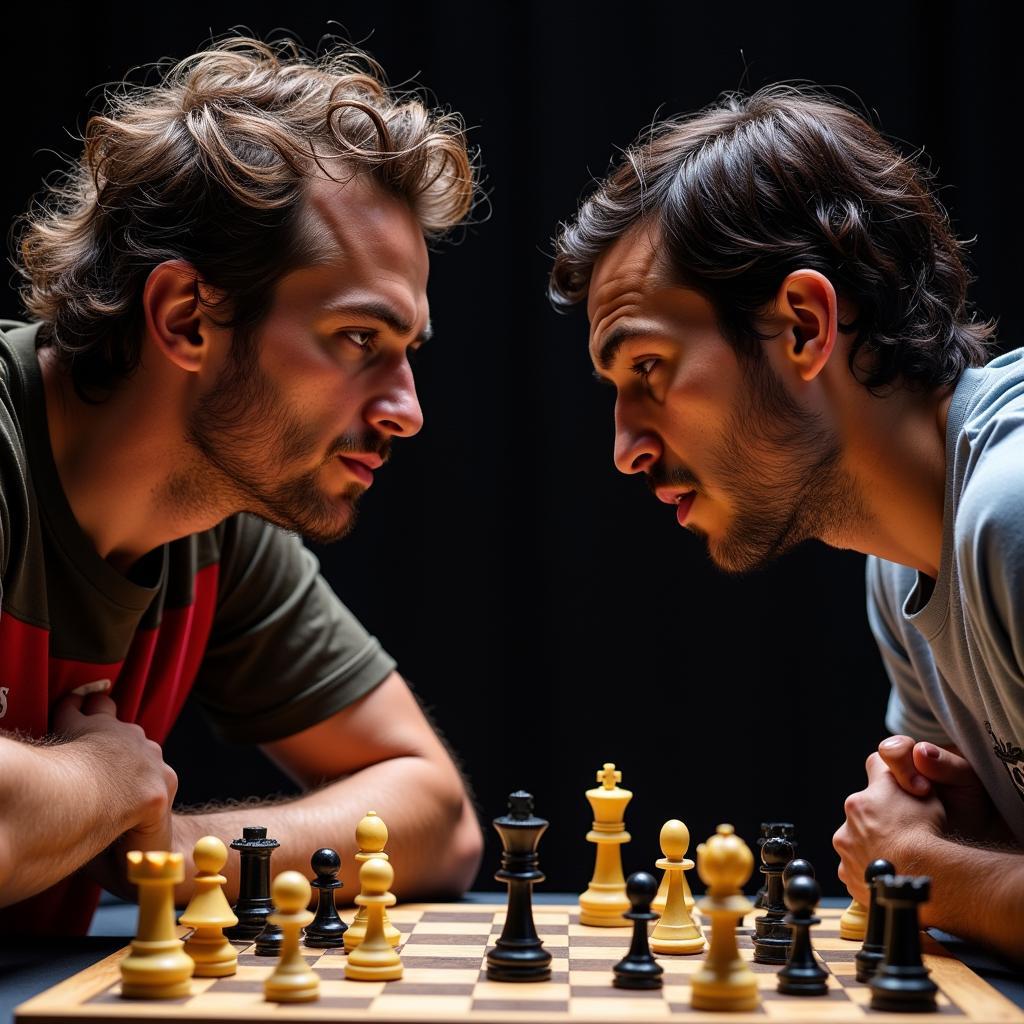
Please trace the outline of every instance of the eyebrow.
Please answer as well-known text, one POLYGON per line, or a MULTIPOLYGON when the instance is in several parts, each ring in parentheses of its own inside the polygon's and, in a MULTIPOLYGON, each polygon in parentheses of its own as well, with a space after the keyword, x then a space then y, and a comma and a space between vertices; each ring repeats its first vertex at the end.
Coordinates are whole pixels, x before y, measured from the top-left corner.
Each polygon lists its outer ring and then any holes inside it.
POLYGON ((651 330, 637 327, 622 326, 612 329, 605 337, 600 346, 597 357, 598 365, 603 369, 607 370, 611 368, 623 344, 635 338, 650 336, 651 330))
MULTIPOLYGON (((405 319, 391 306, 384 302, 370 301, 352 304, 346 303, 328 303, 327 307, 331 312, 347 314, 375 319, 387 325, 393 332, 401 336, 412 335, 413 325, 405 319)), ((430 320, 415 339, 418 344, 423 345, 433 337, 433 328, 430 320)))

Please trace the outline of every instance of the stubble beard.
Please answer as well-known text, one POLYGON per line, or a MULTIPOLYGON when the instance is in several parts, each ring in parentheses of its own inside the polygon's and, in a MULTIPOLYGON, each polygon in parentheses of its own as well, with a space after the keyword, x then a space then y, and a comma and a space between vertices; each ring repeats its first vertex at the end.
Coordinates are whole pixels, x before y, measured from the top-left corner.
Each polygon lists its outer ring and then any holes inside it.
POLYGON ((251 513, 279 527, 318 543, 331 543, 344 537, 355 527, 357 502, 366 489, 355 482, 330 497, 320 482, 320 471, 344 451, 382 451, 380 440, 346 435, 337 438, 320 467, 289 476, 289 466, 308 457, 321 442, 315 430, 306 426, 286 408, 273 381, 260 370, 254 346, 233 344, 232 352, 212 389, 203 396, 190 418, 185 437, 198 456, 190 470, 176 475, 169 483, 168 493, 173 501, 192 510, 218 508, 226 515, 242 511, 251 513))
POLYGON ((866 517, 865 505, 856 484, 842 465, 842 449, 837 433, 818 416, 799 407, 786 392, 763 357, 744 361, 745 401, 738 403, 730 417, 722 441, 713 448, 709 462, 717 486, 731 499, 732 515, 724 534, 717 539, 704 533, 712 562, 725 573, 740 574, 760 569, 806 540, 840 537, 852 522, 866 517))

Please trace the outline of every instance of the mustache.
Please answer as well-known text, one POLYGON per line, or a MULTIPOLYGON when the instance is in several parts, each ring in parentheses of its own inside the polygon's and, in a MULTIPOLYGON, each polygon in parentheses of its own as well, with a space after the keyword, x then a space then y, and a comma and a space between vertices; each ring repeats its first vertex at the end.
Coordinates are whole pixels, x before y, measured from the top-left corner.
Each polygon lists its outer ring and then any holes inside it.
POLYGON ((701 479, 694 473, 685 467, 674 467, 670 469, 662 463, 656 463, 645 475, 647 486, 652 493, 659 487, 673 485, 697 490, 701 489, 701 479))
POLYGON ((387 462, 391 455, 391 439, 372 431, 359 434, 353 433, 344 434, 335 439, 330 448, 329 453, 330 458, 340 455, 355 453, 365 454, 370 453, 378 454, 383 462, 387 462))

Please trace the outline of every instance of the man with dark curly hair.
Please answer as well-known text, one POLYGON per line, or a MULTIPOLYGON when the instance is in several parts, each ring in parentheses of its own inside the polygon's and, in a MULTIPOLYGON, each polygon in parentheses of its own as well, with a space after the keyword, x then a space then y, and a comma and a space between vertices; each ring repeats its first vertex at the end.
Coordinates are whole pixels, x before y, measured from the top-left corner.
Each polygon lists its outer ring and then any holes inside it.
MULTIPOLYGON (((405 896, 460 893, 474 877, 481 850, 481 834, 459 772, 389 657, 337 599, 296 534, 328 542, 350 529, 356 503, 387 459, 393 441, 414 435, 423 423, 409 358, 429 337, 427 242, 464 220, 474 198, 473 170, 459 122, 387 89, 379 69, 360 53, 333 51, 315 59, 291 47, 234 37, 170 67, 156 86, 120 89, 88 124, 82 158, 23 220, 17 257, 30 324, 0 323, 0 807, 0 901, 4 932, 83 930, 92 915, 100 882, 122 889, 125 850, 191 848, 207 832, 229 840, 256 820, 281 842, 274 865, 308 872, 310 852, 325 845, 350 849, 356 824, 371 806, 390 827, 398 891, 405 896), (191 692, 228 740, 259 745, 307 790, 298 799, 269 806, 171 813, 177 782, 159 747, 191 692)), ((229 863, 228 895, 238 894, 237 857, 229 863)))
POLYGON ((846 820, 834 837, 842 879, 856 899, 866 901, 865 866, 883 856, 903 872, 934 877, 924 921, 1020 957, 1024 891, 1024 349, 984 362, 992 327, 969 316, 961 248, 923 170, 901 155, 855 112, 814 89, 774 85, 747 97, 731 95, 697 115, 656 127, 631 148, 560 233, 549 291, 557 307, 587 300, 591 356, 597 375, 616 389, 614 462, 622 473, 640 474, 685 528, 705 539, 712 560, 726 572, 746 572, 811 538, 867 553, 868 614, 893 684, 886 724, 892 733, 867 760, 868 785, 845 802, 846 820))

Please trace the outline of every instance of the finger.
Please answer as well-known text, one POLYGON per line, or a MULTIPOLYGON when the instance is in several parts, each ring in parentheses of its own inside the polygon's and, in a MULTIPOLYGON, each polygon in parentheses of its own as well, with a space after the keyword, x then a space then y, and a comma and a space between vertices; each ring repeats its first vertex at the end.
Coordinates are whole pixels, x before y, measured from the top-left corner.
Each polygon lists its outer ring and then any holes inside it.
POLYGON ((959 755, 928 742, 922 742, 915 745, 913 752, 913 759, 918 771, 934 782, 952 786, 978 785, 978 777, 968 761, 959 755))
POLYGON ((880 743, 878 750, 879 755, 901 788, 914 796, 927 796, 932 789, 927 778, 919 773, 915 765, 913 754, 914 748, 914 740, 908 736, 897 735, 888 738, 880 743))
POLYGON ((83 697, 96 692, 104 693, 110 691, 112 684, 110 679, 101 679, 86 683, 74 688, 71 693, 83 697))
POLYGON ((896 788, 901 788, 888 766, 879 754, 875 753, 869 756, 865 764, 868 780, 868 788, 879 786, 886 786, 896 788))
POLYGON ((111 698, 103 693, 90 693, 82 699, 82 713, 87 715, 98 714, 104 714, 117 718, 117 706, 111 698))
POLYGON ((74 727, 81 718, 81 709, 82 699, 79 695, 69 694, 56 703, 52 716, 52 729, 56 732, 63 733, 72 731, 74 727))

